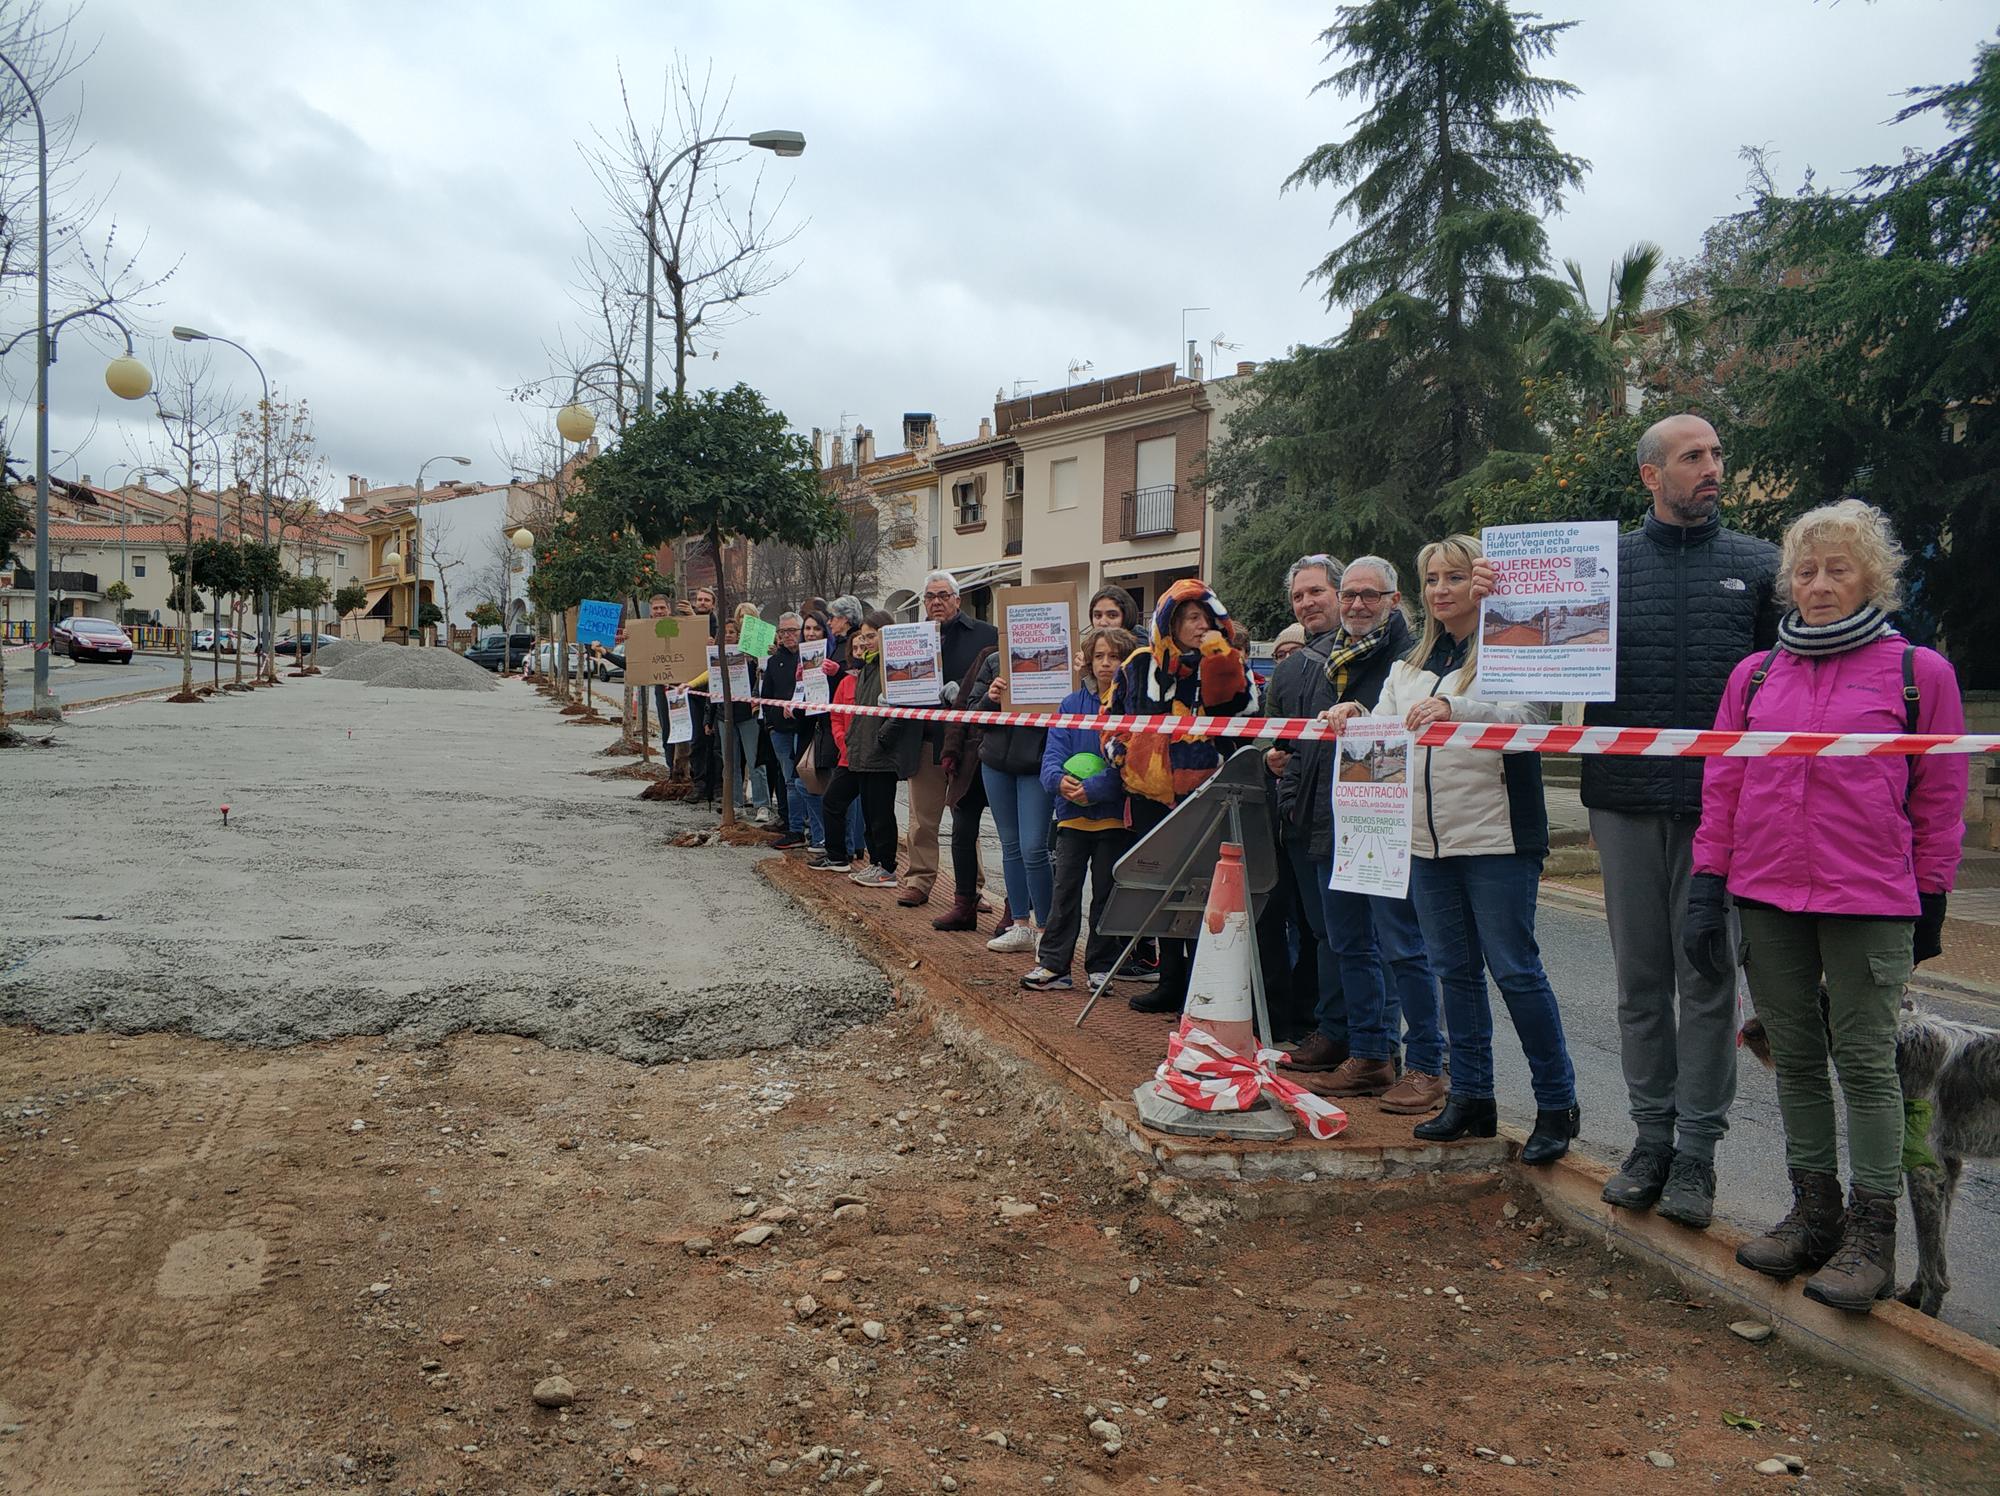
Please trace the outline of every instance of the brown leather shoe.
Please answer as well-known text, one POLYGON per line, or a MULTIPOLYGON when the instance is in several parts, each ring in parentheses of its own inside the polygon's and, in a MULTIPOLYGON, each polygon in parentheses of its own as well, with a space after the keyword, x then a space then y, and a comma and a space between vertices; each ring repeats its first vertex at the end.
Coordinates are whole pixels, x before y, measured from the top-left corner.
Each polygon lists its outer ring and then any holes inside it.
POLYGON ((1380 1095, 1379 1105, 1382 1111, 1402 1115, 1418 1115, 1433 1112, 1441 1106, 1448 1093, 1448 1083, 1442 1075, 1430 1075, 1412 1070, 1405 1072, 1399 1080, 1380 1095))
POLYGON ((1290 1068, 1305 1071, 1333 1071, 1348 1058, 1347 1045, 1329 1039, 1316 1030, 1292 1050, 1288 1063, 1290 1068))
POLYGON ((1339 1097, 1378 1096, 1389 1090, 1397 1080, 1393 1064, 1386 1060, 1350 1056, 1336 1068, 1327 1082, 1319 1088, 1324 1094, 1339 1097))
POLYGON ((920 907, 928 902, 929 890, 906 884, 899 892, 895 902, 901 907, 920 907))

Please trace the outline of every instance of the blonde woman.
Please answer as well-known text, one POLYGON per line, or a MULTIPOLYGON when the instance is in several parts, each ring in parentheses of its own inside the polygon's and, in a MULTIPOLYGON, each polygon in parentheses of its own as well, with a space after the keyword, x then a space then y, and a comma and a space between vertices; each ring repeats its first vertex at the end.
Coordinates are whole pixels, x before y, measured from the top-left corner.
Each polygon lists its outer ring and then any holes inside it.
MULTIPOLYGON (((1443 1111, 1414 1129, 1415 1137, 1432 1142, 1497 1134, 1488 972, 1498 987, 1529 1063, 1538 1115, 1521 1157, 1527 1163, 1549 1163, 1566 1154, 1580 1124, 1574 1076, 1556 1000, 1541 961, 1535 931, 1536 898, 1549 841, 1539 762, 1535 754, 1416 747, 1409 770, 1413 815, 1411 893, 1429 960, 1440 981, 1449 1043, 1449 1092, 1443 1111)), ((1412 732, 1450 720, 1529 724, 1541 719, 1534 705, 1474 697, 1479 606, 1472 568, 1483 552, 1473 536, 1455 535, 1425 546, 1417 558, 1426 622, 1412 654, 1392 667, 1371 714, 1403 721, 1412 732)), ((1337 724, 1363 712, 1359 703, 1345 702, 1321 715, 1337 724)))
MULTIPOLYGON (((1939 953, 1947 894, 1960 861, 1969 762, 1963 755, 1715 758, 1708 762, 1683 941, 1688 960, 1710 977, 1728 971, 1726 904, 1732 897, 1740 916, 1750 991, 1770 1041, 1795 1200, 1792 1210, 1770 1233, 1739 1248, 1738 1262, 1779 1279, 1810 1271, 1806 1296, 1846 1311, 1865 1312, 1894 1289, 1895 1228, 1905 1122, 1896 1061, 1897 1013, 1913 962, 1939 953), (1830 1058, 1845 1102, 1851 1194, 1843 1215, 1830 1058)), ((1953 668, 1940 654, 1910 645, 1891 625, 1903 557, 1884 514, 1851 498, 1812 510, 1791 524, 1784 539, 1777 581, 1784 612, 1776 648, 1738 663, 1718 709, 1715 728, 1842 733, 1962 732, 1963 706, 1953 668)))

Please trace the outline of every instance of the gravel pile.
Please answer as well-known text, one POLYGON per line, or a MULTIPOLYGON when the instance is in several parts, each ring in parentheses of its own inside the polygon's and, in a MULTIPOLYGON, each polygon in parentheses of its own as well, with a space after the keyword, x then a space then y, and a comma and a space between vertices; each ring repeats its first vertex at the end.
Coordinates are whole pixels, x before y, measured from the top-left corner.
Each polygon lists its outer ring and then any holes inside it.
POLYGON ((394 666, 406 651, 405 647, 374 643, 349 643, 339 646, 342 652, 332 668, 324 670, 328 678, 342 680, 373 681, 394 666))
POLYGON ((325 670, 330 671, 344 661, 352 659, 361 654, 384 647, 376 643, 353 640, 344 640, 335 644, 323 645, 317 650, 317 663, 325 670))
POLYGON ((380 687, 461 691, 492 691, 498 687, 495 675, 448 649, 395 647, 390 652, 393 656, 382 669, 375 669, 372 657, 367 663, 372 674, 365 677, 370 684, 380 687))

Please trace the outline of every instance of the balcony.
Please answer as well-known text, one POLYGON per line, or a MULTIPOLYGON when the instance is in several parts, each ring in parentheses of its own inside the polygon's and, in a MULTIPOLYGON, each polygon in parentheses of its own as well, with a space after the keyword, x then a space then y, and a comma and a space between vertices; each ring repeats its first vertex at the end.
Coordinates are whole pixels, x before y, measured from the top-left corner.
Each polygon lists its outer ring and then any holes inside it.
MULTIPOLYGON (((52 568, 49 574, 49 589, 52 595, 61 594, 99 595, 99 578, 95 573, 61 570, 52 568)), ((14 590, 31 593, 35 585, 35 574, 32 566, 22 566, 9 577, 6 573, 0 573, 0 582, 14 590)))
POLYGON ((1011 497, 1006 500, 1003 512, 1004 555, 1011 557, 1021 555, 1023 546, 1023 507, 1020 497, 1011 497))
POLYGON ((1121 496, 1120 538, 1129 540, 1172 534, 1176 532, 1175 511, 1177 485, 1168 484, 1128 491, 1121 496))

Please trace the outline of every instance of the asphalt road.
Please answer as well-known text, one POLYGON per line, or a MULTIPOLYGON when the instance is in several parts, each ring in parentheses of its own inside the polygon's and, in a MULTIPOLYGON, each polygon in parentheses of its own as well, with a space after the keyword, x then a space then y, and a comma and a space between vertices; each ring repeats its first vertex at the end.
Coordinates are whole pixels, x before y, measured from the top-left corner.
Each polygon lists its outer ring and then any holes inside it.
MULTIPOLYGON (((112 696, 178 686, 182 664, 177 656, 137 653, 129 664, 110 662, 73 662, 59 655, 51 660, 50 689, 63 706, 78 705, 112 696)), ((28 711, 32 700, 32 655, 24 652, 7 656, 5 711, 28 711)), ((212 664, 209 656, 198 656, 195 661, 196 683, 201 684, 211 679, 212 664)), ((222 657, 222 679, 233 680, 234 656, 222 657)), ((246 673, 250 668, 250 658, 245 659, 246 673)))
MULTIPOLYGON (((1636 1135, 1626 1109, 1615 1014, 1616 997, 1607 932, 1602 916, 1575 912, 1543 902, 1537 923, 1545 964, 1561 1005, 1570 1053, 1578 1076, 1584 1147, 1595 1156, 1613 1162, 1621 1161, 1636 1135)), ((1740 1050, 1738 1094, 1718 1160, 1718 1213, 1740 1225, 1766 1229, 1790 1206, 1774 1080, 1748 1050, 1740 1050)), ((1990 1163, 1968 1162, 1951 1224, 1948 1255, 1952 1288, 1942 1314, 1948 1323, 1991 1342, 2000 1343, 2000 1170, 1990 1163)), ((1495 995, 1496 1069, 1502 1115, 1525 1126, 1534 1119, 1527 1067, 1495 995)), ((1989 1025, 2000 1024, 2000 1007, 1940 994, 1920 994, 1928 1007, 1941 1015, 1989 1025)), ((1906 1205, 1901 1214, 1897 1260, 1900 1284, 1914 1277, 1915 1249, 1906 1205)))

